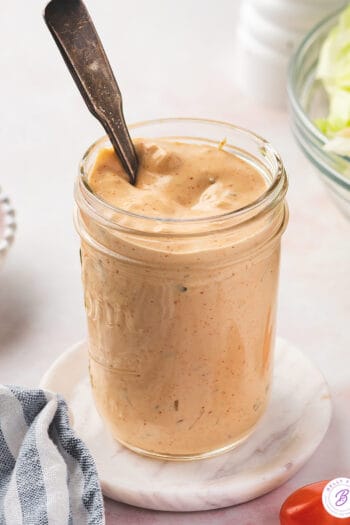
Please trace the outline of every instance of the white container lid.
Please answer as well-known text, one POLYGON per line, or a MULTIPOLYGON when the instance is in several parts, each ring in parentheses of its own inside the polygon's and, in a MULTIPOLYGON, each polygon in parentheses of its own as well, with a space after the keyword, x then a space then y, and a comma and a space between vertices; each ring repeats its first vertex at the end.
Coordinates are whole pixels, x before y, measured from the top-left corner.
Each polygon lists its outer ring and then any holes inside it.
POLYGON ((257 101, 278 108, 285 108, 287 99, 286 88, 288 63, 292 53, 303 37, 312 27, 328 14, 348 3, 344 0, 242 0, 238 24, 233 75, 236 83, 242 92, 257 101))

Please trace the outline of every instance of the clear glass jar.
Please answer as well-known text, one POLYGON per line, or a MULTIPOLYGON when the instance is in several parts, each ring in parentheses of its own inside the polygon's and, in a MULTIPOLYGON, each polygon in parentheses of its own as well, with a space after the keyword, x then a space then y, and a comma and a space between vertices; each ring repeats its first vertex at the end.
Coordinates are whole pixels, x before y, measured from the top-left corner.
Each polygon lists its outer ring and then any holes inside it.
POLYGON ((236 211, 209 218, 175 220, 142 216, 113 207, 92 193, 86 181, 99 149, 109 144, 105 137, 98 141, 86 152, 81 164, 75 192, 77 206, 76 225, 81 238, 82 273, 89 333, 90 375, 95 402, 101 416, 116 439, 134 451, 159 458, 186 460, 211 456, 234 447, 250 435, 266 408, 271 383, 281 236, 286 226, 288 214, 284 199, 287 187, 287 178, 281 159, 269 143, 251 132, 221 122, 187 119, 167 119, 142 123, 130 127, 132 137, 158 137, 185 142, 216 145, 225 139, 225 148, 257 168, 268 181, 268 189, 258 200, 236 211))

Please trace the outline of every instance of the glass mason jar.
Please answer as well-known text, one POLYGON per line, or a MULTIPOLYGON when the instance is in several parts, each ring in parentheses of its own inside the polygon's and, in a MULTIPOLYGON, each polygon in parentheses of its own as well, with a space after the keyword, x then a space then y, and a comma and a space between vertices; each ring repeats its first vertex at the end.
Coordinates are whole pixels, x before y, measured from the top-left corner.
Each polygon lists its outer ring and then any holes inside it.
POLYGON ((91 192, 86 180, 99 150, 110 145, 107 138, 100 139, 88 150, 82 161, 75 191, 77 207, 76 226, 81 238, 82 275, 88 324, 89 367, 92 389, 98 411, 116 440, 138 453, 160 458, 184 460, 208 457, 233 448, 249 436, 266 409, 271 383, 281 236, 286 226, 288 214, 284 198, 287 188, 287 178, 281 159, 269 143, 249 131, 222 122, 188 119, 165 119, 137 124, 130 127, 132 137, 155 138, 199 144, 219 145, 254 166, 268 181, 267 191, 254 202, 238 210, 209 218, 174 219, 143 216, 111 206, 91 192))

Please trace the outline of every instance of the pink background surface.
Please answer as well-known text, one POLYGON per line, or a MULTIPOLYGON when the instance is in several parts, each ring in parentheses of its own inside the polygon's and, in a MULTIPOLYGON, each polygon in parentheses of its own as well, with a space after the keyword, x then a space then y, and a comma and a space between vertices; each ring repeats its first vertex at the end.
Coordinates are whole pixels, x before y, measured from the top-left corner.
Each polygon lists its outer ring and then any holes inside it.
MULTIPOLYGON (((233 53, 238 2, 222 0, 219 10, 216 2, 201 2, 199 11, 197 0, 179 0, 175 3, 154 0, 117 4, 111 0, 90 0, 88 4, 117 73, 129 122, 165 116, 191 116, 221 119, 252 129, 269 139, 281 153, 290 177, 290 224, 284 238, 280 288, 278 333, 302 349, 321 368, 331 387, 334 403, 334 415, 331 427, 321 447, 304 468, 289 482, 269 495, 238 507, 190 514, 153 512, 106 500, 106 525, 210 524, 277 525, 279 508, 286 497, 297 487, 317 480, 350 474, 349 419, 350 380, 350 225, 335 208, 319 178, 297 147, 291 134, 287 112, 268 109, 245 98, 234 86, 235 68, 233 53)), ((2 168, 0 172, 0 184, 10 195, 17 210, 18 234, 4 269, 0 272, 0 382, 35 386, 45 370, 62 351, 84 337, 86 328, 83 309, 77 238, 72 225, 72 192, 78 161, 88 145, 101 134, 101 128, 85 109, 40 17, 43 3, 22 1, 2 6, 0 67, 6 82, 1 85, 2 98, 6 101, 2 109, 2 168), (13 27, 10 22, 16 16, 19 39, 13 39, 13 27)))

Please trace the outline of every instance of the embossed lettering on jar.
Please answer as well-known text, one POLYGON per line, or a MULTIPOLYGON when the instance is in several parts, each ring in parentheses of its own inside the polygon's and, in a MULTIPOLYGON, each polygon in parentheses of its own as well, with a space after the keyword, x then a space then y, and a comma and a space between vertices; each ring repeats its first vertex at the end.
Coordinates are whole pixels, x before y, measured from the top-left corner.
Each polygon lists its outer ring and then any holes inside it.
POLYGON ((224 123, 185 119, 168 119, 139 124, 130 128, 133 136, 217 147, 225 139, 224 150, 235 155, 260 173, 266 182, 263 194, 241 208, 208 217, 164 218, 145 216, 112 206, 95 195, 88 186, 87 179, 102 148, 108 146, 108 139, 101 139, 90 148, 83 159, 76 187, 76 225, 81 237, 82 270, 89 335, 90 373, 95 402, 101 416, 116 439, 135 451, 156 457, 182 460, 211 456, 234 447, 248 437, 265 411, 271 382, 281 235, 287 223, 287 210, 284 199, 287 187, 286 175, 280 158, 269 143, 252 133, 224 123))

